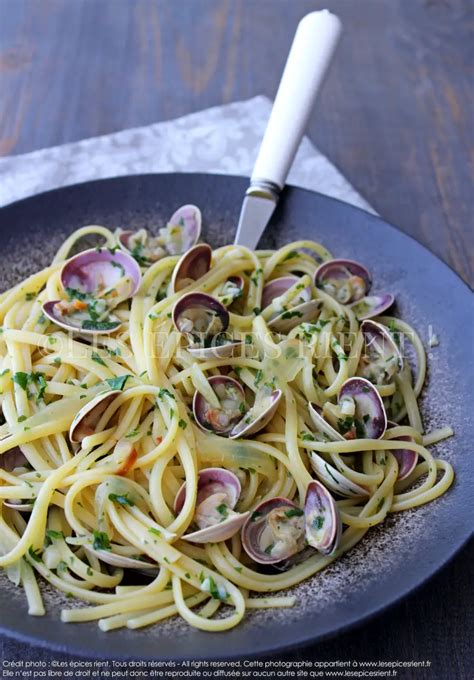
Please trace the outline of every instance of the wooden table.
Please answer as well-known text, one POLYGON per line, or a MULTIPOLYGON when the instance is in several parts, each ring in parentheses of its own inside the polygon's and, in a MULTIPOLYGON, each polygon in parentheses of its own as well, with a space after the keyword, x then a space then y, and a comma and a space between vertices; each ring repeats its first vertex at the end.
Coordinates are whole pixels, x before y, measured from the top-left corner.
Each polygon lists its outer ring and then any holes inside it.
MULTIPOLYGON (((423 242, 472 284, 472 198, 473 172, 467 154, 472 139, 473 81, 472 0, 171 0, 0 0, 0 154, 14 154, 179 116, 199 109, 263 93, 273 98, 297 22, 306 12, 328 6, 341 17, 346 29, 332 73, 308 130, 316 145, 333 160, 380 214, 423 242)), ((322 644, 281 658, 344 659, 382 658, 401 659, 430 659, 433 667, 414 673, 399 671, 399 677, 455 679, 472 677, 468 651, 471 641, 468 616, 472 601, 474 550, 466 547, 438 576, 412 596, 364 627, 322 644)), ((4 658, 23 657, 49 658, 48 653, 4 640, 4 658)))

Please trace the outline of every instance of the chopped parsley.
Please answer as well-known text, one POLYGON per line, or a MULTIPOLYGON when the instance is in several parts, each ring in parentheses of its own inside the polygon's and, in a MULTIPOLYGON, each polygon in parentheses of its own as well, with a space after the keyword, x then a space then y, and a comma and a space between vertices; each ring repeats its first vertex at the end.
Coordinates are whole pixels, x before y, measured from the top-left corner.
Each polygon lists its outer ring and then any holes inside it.
POLYGON ((33 560, 37 562, 41 562, 42 560, 40 550, 35 550, 31 545, 28 550, 28 553, 33 560))
POLYGON ((123 390, 126 382, 128 378, 132 377, 131 375, 127 374, 125 375, 124 375, 109 379, 106 379, 106 381, 112 390, 123 390))
POLYGON ((111 550, 110 541, 107 533, 94 530, 93 533, 93 549, 98 550, 111 550))
POLYGON ((187 426, 186 420, 180 419, 178 423, 178 425, 181 429, 185 430, 187 426))
POLYGON ((52 530, 47 530, 46 533, 46 537, 51 540, 55 540, 64 538, 64 534, 61 532, 56 531, 52 530))
POLYGON ((316 516, 312 521, 311 525, 313 529, 318 530, 319 530, 323 527, 325 520, 323 516, 316 516))
POLYGON ((106 364, 104 361, 97 352, 92 352, 91 359, 101 365, 106 366, 106 364))
POLYGON ((113 330, 117 328, 118 322, 96 321, 91 319, 87 319, 81 322, 81 328, 85 330, 89 330, 104 331, 113 330))
POLYGON ((116 494, 112 493, 108 495, 108 497, 112 502, 116 502, 122 506, 128 506, 132 507, 135 505, 134 501, 129 498, 128 499, 128 494, 116 494))
POLYGON ((290 509, 284 512, 285 516, 290 519, 290 518, 295 517, 299 517, 304 515, 304 511, 302 509, 298 508, 290 508, 290 509))

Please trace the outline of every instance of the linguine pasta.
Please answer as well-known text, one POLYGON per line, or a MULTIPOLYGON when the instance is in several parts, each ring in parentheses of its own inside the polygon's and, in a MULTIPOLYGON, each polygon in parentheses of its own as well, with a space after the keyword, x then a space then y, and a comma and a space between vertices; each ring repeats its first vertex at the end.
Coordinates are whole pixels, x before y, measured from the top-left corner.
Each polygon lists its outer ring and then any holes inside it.
POLYGON ((154 240, 139 231, 114 233, 96 225, 77 230, 61 247, 51 265, 0 295, 0 396, 4 422, 0 427, 0 565, 25 592, 30 615, 44 615, 38 577, 86 605, 61 610, 63 622, 97 621, 102 630, 148 626, 178 614, 192 626, 209 631, 224 631, 240 623, 248 608, 291 607, 295 598, 278 593, 312 576, 349 550, 390 513, 417 507, 441 496, 454 480, 450 464, 433 458, 427 447, 452 434, 450 427, 424 435, 417 402, 425 380, 426 358, 420 337, 407 323, 383 313, 384 296, 367 296, 369 283, 347 260, 313 278, 318 267, 335 261, 324 247, 311 241, 294 242, 274 251, 256 251, 231 245, 212 251, 205 246, 190 247, 198 239, 185 217, 173 220, 154 240), (83 236, 99 236, 105 246, 70 258, 71 251, 83 236), (416 357, 415 370, 403 355, 409 346, 416 357))

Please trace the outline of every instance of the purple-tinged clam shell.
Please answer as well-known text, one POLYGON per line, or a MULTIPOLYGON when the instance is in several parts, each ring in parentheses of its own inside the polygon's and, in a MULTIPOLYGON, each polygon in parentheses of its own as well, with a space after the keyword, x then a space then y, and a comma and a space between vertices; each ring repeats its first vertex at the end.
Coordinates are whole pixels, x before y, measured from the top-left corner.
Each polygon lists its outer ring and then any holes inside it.
POLYGON ((158 235, 149 234, 145 228, 138 231, 120 231, 117 237, 119 245, 123 250, 133 256, 141 266, 148 266, 162 258, 168 255, 181 255, 195 245, 199 238, 201 229, 201 212, 195 205, 184 205, 173 214, 166 227, 160 229, 158 235))
POLYGON ((96 557, 103 562, 112 566, 125 569, 136 569, 148 575, 154 575, 160 570, 157 564, 147 560, 141 560, 125 556, 115 553, 111 550, 99 549, 95 549, 90 545, 84 544, 83 546, 85 550, 96 557))
POLYGON ((320 456, 313 451, 309 457, 310 463, 312 468, 320 480, 324 482, 325 486, 341 496, 349 498, 367 497, 371 494, 362 487, 348 479, 333 466, 328 463, 320 456))
POLYGON ((221 407, 217 408, 210 404, 199 391, 195 392, 193 400, 193 411, 196 422, 202 429, 220 434, 228 434, 237 423, 242 419, 242 414, 246 411, 244 389, 238 381, 230 377, 218 375, 210 377, 208 381, 219 400, 220 406, 221 407))
POLYGON ((73 257, 64 264, 61 273, 61 284, 68 294, 70 301, 56 300, 44 303, 43 312, 54 323, 67 330, 79 331, 84 334, 95 334, 109 333, 118 329, 121 325, 118 319, 110 315, 111 310, 123 301, 135 294, 140 287, 141 277, 139 266, 133 258, 121 251, 113 252, 107 249, 90 249, 73 257))
MULTIPOLYGON (((198 482, 195 512, 193 520, 198 529, 181 537, 184 540, 194 543, 220 542, 228 539, 238 532, 250 513, 235 513, 234 509, 241 493, 241 485, 237 476, 230 471, 222 468, 208 468, 201 470, 198 474, 198 482)), ((174 502, 174 513, 179 513, 184 504, 186 496, 186 482, 179 489, 174 502)))
POLYGON ((218 300, 211 296, 200 292, 192 292, 182 296, 175 304, 173 310, 173 322, 176 329, 187 337, 188 343, 188 350, 192 355, 202 359, 213 358, 225 358, 233 355, 237 349, 242 347, 243 343, 226 338, 224 334, 229 324, 229 314, 226 308, 218 300))
POLYGON ((370 274, 366 268, 358 262, 346 259, 334 259, 322 263, 317 269, 314 277, 315 285, 322 290, 333 297, 339 302, 343 304, 347 304, 359 300, 365 296, 371 287, 371 278, 370 274))
POLYGON ((171 281, 171 290, 173 293, 178 292, 203 276, 209 271, 212 257, 212 248, 207 244, 197 244, 184 253, 176 265, 174 269, 171 281))
POLYGON ((381 324, 371 320, 364 320, 361 325, 361 329, 365 342, 364 350, 361 357, 358 368, 358 372, 360 375, 374 383, 383 384, 390 382, 395 374, 399 372, 403 369, 403 357, 389 330, 381 324))
POLYGON ((43 313, 54 323, 65 330, 86 335, 95 335, 109 334, 118 330, 121 326, 121 322, 113 315, 109 315, 106 320, 100 321, 91 321, 89 324, 86 313, 83 317, 78 316, 75 318, 74 314, 65 314, 61 313, 61 307, 64 301, 58 300, 45 302, 42 307, 43 313))
MULTIPOLYGON (((418 462, 418 452, 408 449, 395 449, 391 451, 397 460, 399 466, 397 480, 400 481, 405 479, 412 473, 418 462)), ((401 441, 414 442, 415 440, 409 436, 400 436, 393 439, 396 441, 401 441)), ((388 426, 387 433, 391 428, 398 427, 397 423, 388 420, 388 426)))
MULTIPOLYGON (((268 321, 268 327, 272 330, 282 333, 287 333, 296 326, 304 322, 314 322, 319 315, 323 303, 319 300, 311 300, 311 289, 307 287, 303 289, 288 303, 287 308, 280 312, 276 312, 272 318, 268 321)), ((270 305, 274 299, 282 295, 298 281, 298 277, 292 276, 285 276, 273 280, 266 284, 263 290, 262 297, 262 307, 264 308, 270 305)))
POLYGON ((284 498, 273 498, 258 504, 246 521, 242 528, 242 544, 247 554, 256 562, 262 564, 275 564, 287 559, 304 548, 304 511, 291 500, 284 498))
POLYGON ((340 539, 342 528, 342 524, 339 511, 335 502, 329 491, 319 481, 313 481, 308 484, 306 495, 304 508, 305 522, 305 534, 307 542, 313 547, 323 554, 328 555, 332 553, 337 549, 340 539))
POLYGON ((380 315, 393 305, 395 299, 393 295, 389 293, 378 294, 364 297, 357 301, 349 305, 359 320, 369 319, 376 316, 380 315))
POLYGON ((263 391, 257 392, 254 405, 250 408, 244 416, 233 428, 229 434, 230 439, 234 439, 255 434, 264 428, 271 420, 275 414, 282 395, 282 390, 276 389, 271 392, 263 391))
POLYGON ((344 441, 344 437, 333 427, 328 422, 324 417, 321 408, 316 404, 311 401, 308 405, 310 415, 317 430, 330 439, 328 440, 336 441, 340 440, 344 441))
POLYGON ((341 387, 338 398, 338 404, 341 408, 345 402, 353 406, 354 410, 353 416, 344 418, 344 433, 345 439, 366 438, 377 439, 383 437, 387 426, 387 417, 382 400, 377 390, 372 383, 363 378, 354 377, 347 380, 341 387))
MULTIPOLYGON (((113 288, 125 279, 126 289, 119 292, 118 296, 122 300, 132 296, 138 291, 141 281, 141 273, 137 262, 129 255, 118 250, 114 252, 107 249, 94 248, 82 252, 69 259, 62 268, 60 278, 62 286, 86 294, 96 297, 105 291, 113 288)), ((112 300, 114 296, 110 296, 112 300)))
POLYGON ((165 247, 168 253, 172 255, 182 254, 194 245, 200 237, 202 220, 201 212, 197 206, 190 204, 186 204, 177 209, 173 214, 170 219, 165 230, 160 230, 160 235, 164 236, 166 242, 165 247))
POLYGON ((227 329, 229 322, 229 314, 226 309, 218 300, 207 294, 199 292, 191 292, 182 296, 175 304, 173 310, 173 322, 177 330, 185 335, 194 343, 198 344, 223 332, 227 329))
POLYGON ((113 390, 101 393, 94 398, 83 407, 78 412, 73 420, 69 430, 69 438, 72 443, 80 443, 86 437, 95 433, 95 429, 101 417, 108 407, 122 391, 119 390, 113 390))
POLYGON ((18 467, 22 467, 29 462, 26 458, 19 447, 16 446, 0 455, 0 467, 8 472, 10 472, 18 467))

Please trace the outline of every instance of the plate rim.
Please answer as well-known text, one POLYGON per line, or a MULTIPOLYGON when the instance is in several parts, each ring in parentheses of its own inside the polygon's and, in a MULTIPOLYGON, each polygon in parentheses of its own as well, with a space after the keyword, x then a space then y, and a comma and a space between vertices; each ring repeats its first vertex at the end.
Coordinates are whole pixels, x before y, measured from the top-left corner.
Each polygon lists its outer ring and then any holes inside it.
MULTIPOLYGON (((468 528, 461 540, 450 553, 421 575, 405 588, 398 591, 396 595, 382 604, 374 604, 363 615, 351 614, 346 623, 338 625, 331 630, 316 634, 306 633, 287 643, 278 642, 263 649, 246 651, 246 657, 256 658, 274 653, 286 652, 300 648, 311 643, 316 644, 359 627, 383 613, 417 591, 450 563, 468 543, 474 532, 468 528)), ((38 198, 52 196, 82 187, 123 181, 168 178, 178 177, 181 181, 187 177, 206 179, 210 177, 230 181, 249 182, 246 176, 222 173, 186 172, 164 173, 145 173, 129 174, 100 178, 66 185, 33 194, 6 204, 0 207, 0 222, 5 210, 32 203, 38 198)), ((335 203, 342 210, 356 211, 366 218, 380 223, 384 228, 388 227, 403 237, 409 239, 439 266, 441 265, 461 283, 466 292, 473 292, 469 284, 460 274, 419 240, 379 215, 334 197, 296 185, 287 184, 282 192, 280 201, 284 201, 288 191, 304 192, 325 202, 335 203)), ((54 651, 72 654, 85 658, 97 658, 97 651, 84 648, 81 644, 73 646, 9 628, 0 622, 0 633, 10 638, 54 651)), ((211 658, 209 655, 193 656, 182 655, 173 657, 111 654, 106 649, 101 651, 101 657, 109 659, 149 659, 172 658, 176 661, 211 658)), ((242 658, 241 653, 223 654, 212 654, 213 659, 219 660, 242 658)))

